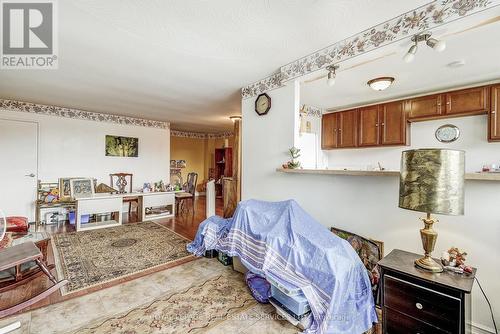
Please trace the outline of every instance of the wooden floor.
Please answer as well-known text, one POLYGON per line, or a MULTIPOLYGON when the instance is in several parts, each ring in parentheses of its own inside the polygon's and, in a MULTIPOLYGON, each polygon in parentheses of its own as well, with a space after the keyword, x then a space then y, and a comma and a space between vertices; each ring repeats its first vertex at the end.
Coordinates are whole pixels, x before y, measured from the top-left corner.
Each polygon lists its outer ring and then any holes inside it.
MULTIPOLYGON (((198 197, 194 204, 194 210, 180 214, 173 218, 165 219, 156 221, 180 234, 188 239, 193 240, 199 225, 205 218, 205 197, 198 197)), ((43 275, 24 285, 12 290, 0 294, 0 309, 14 305, 35 295, 48 288, 51 284, 47 277, 43 275)), ((95 291, 111 286, 142 277, 151 273, 168 268, 168 266, 154 269, 150 272, 143 273, 118 280, 63 297, 59 292, 53 294, 44 300, 30 307, 27 310, 41 307, 60 302, 68 299, 73 298, 95 291)), ((42 225, 39 230, 48 232, 52 234, 57 233, 64 233, 76 231, 73 225, 66 224, 64 225, 42 225)), ((137 223, 137 215, 132 212, 131 215, 124 215, 124 223, 137 223)), ((223 210, 221 199, 216 199, 216 214, 222 216, 223 210)), ((53 253, 50 245, 48 251, 48 263, 54 263, 53 253)), ((54 268, 53 273, 57 276, 54 268)))

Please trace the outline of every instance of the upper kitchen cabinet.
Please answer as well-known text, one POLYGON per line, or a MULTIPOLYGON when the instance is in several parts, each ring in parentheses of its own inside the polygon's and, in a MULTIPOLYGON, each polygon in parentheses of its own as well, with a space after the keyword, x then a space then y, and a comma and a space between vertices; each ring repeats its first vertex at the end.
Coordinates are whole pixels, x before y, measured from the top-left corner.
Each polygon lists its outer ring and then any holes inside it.
POLYGON ((322 149, 332 149, 338 147, 338 113, 330 113, 322 115, 322 135, 321 139, 322 143, 322 149))
POLYGON ((444 93, 425 96, 406 100, 406 107, 408 114, 408 120, 413 121, 426 120, 483 114, 487 114, 490 108, 489 87, 484 86, 448 92, 444 93))
POLYGON ((435 95, 431 95, 414 98, 406 100, 406 108, 408 115, 408 120, 425 120, 433 118, 437 118, 441 116, 444 111, 442 107, 443 94, 436 94, 435 95))
POLYGON ((487 114, 489 109, 489 87, 478 87, 474 88, 461 90, 446 93, 446 105, 445 114, 450 115, 468 115, 487 114))
POLYGON ((338 125, 339 123, 338 132, 338 148, 350 148, 357 147, 358 119, 358 110, 356 109, 354 110, 350 110, 337 113, 338 115, 338 125))
POLYGON ((500 141, 500 119, 499 115, 500 107, 500 85, 496 85, 491 87, 491 108, 489 114, 488 133, 488 137, 489 141, 500 141))
POLYGON ((380 143, 380 134, 379 125, 380 121, 379 105, 364 107, 359 109, 359 125, 358 136, 359 146, 361 147, 378 146, 380 143))
POLYGON ((403 101, 397 101, 395 102, 387 103, 380 106, 380 145, 409 145, 410 124, 407 121, 403 101))

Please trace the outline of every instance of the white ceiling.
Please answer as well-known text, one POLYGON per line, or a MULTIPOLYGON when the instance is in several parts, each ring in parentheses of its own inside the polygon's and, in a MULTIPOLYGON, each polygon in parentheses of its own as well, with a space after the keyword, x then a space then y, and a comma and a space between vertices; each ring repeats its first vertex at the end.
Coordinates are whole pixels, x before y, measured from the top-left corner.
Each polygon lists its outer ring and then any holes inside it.
MULTIPOLYGON (((59 70, 0 70, 0 98, 5 98, 172 122, 172 129, 203 131, 220 131, 230 129, 232 125, 227 116, 240 113, 240 88, 267 76, 283 65, 296 59, 428 2, 430 0, 353 0, 192 0, 65 0, 58 1, 59 21, 59 70)), ((394 68, 391 72, 402 82, 400 74, 394 68)), ((491 35, 490 42, 498 42, 491 35)))
POLYGON ((446 40, 447 44, 446 50, 439 54, 424 44, 420 44, 414 61, 409 64, 401 60, 411 44, 409 40, 393 44, 345 62, 341 63, 335 86, 329 87, 326 83, 327 70, 322 70, 302 78, 301 91, 301 103, 332 110, 346 109, 351 107, 457 87, 500 80, 500 39, 492 36, 500 36, 500 6, 493 9, 450 24, 433 32, 434 37, 446 40), (367 84, 368 80, 383 76, 391 76, 395 78, 394 84, 385 91, 379 92, 372 90, 367 84), (457 60, 464 60, 466 64, 458 68, 451 68, 446 65, 457 60))

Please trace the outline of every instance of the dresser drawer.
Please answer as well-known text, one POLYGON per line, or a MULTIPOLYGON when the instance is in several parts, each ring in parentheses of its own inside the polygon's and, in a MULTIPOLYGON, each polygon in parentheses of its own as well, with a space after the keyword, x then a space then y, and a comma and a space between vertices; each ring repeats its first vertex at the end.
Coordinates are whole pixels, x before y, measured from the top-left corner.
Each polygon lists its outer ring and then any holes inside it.
POLYGON ((418 320, 393 310, 389 308, 385 308, 383 318, 384 316, 385 329, 384 333, 387 334, 449 334, 453 332, 444 331, 418 320))
POLYGON ((461 304, 460 299, 429 289, 422 287, 398 278, 393 277, 389 275, 384 275, 384 306, 431 325, 439 328, 446 332, 456 333, 460 332, 461 304))

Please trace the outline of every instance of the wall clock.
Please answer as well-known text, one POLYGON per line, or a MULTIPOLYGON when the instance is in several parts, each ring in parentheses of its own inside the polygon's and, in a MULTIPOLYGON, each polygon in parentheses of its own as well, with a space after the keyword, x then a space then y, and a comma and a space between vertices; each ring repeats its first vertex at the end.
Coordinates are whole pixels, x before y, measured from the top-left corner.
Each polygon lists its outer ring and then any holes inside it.
POLYGON ((271 98, 265 93, 258 95, 257 99, 255 101, 255 109, 256 113, 260 116, 267 114, 271 107, 271 98))
POLYGON ((435 135, 438 141, 445 143, 450 143, 455 141, 459 138, 460 134, 460 131, 458 127, 454 125, 450 124, 446 124, 441 126, 436 130, 435 135))

